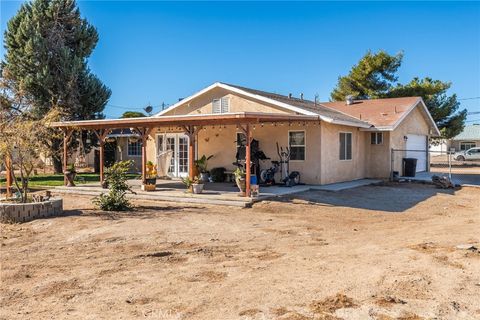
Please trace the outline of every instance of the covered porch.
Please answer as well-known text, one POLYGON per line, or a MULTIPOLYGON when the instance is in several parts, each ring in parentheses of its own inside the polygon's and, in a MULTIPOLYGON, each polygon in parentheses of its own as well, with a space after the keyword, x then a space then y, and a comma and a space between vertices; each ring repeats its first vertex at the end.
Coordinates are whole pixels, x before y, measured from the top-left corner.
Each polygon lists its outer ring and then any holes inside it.
MULTIPOLYGON (((76 121, 72 121, 53 123, 52 126, 62 129, 64 133, 63 152, 64 170, 66 170, 68 155, 68 144, 74 130, 88 130, 97 136, 99 142, 100 160, 100 184, 96 186, 91 185, 76 187, 76 191, 92 192, 97 191, 104 179, 105 139, 112 130, 126 128, 137 133, 141 142, 141 155, 138 159, 141 165, 141 180, 136 182, 139 186, 146 177, 146 165, 147 161, 157 162, 159 134, 165 137, 169 135, 180 134, 188 138, 183 141, 183 150, 187 155, 183 160, 183 174, 193 180, 195 173, 195 160, 202 156, 199 151, 204 151, 206 146, 215 149, 218 155, 222 155, 227 147, 223 144, 213 144, 208 137, 202 135, 202 141, 199 141, 199 134, 207 132, 209 136, 212 128, 219 130, 213 135, 223 137, 229 141, 232 133, 242 133, 245 138, 245 152, 243 162, 250 163, 252 149, 251 144, 256 135, 261 133, 263 127, 292 126, 321 126, 320 116, 291 114, 252 112, 241 112, 236 113, 199 115, 186 115, 140 118, 76 121)), ((233 197, 238 200, 238 189, 234 184, 208 183, 205 187, 205 193, 200 196, 206 199, 211 198, 233 197)), ((182 197, 187 196, 184 191, 185 187, 178 181, 162 182, 158 184, 155 194, 169 194, 173 195, 180 192, 182 197)), ((298 186, 294 188, 286 188, 278 186, 263 188, 260 197, 278 195, 294 189, 303 189, 307 186, 298 186)), ((245 197, 250 199, 251 189, 251 178, 252 174, 250 165, 244 165, 246 181, 246 188, 245 197)), ((223 159, 225 164, 231 165, 235 159, 223 159)), ((267 134, 266 140, 275 139, 267 134)))

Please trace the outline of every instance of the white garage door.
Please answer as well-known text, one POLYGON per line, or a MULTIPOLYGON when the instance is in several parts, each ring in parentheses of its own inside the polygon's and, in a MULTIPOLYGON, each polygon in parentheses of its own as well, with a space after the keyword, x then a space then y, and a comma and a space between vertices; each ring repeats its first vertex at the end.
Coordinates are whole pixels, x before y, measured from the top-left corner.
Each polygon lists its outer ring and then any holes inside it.
POLYGON ((427 170, 427 137, 424 135, 418 135, 408 134, 407 137, 406 150, 407 148, 406 157, 409 158, 417 158, 417 163, 416 172, 421 172, 427 170))

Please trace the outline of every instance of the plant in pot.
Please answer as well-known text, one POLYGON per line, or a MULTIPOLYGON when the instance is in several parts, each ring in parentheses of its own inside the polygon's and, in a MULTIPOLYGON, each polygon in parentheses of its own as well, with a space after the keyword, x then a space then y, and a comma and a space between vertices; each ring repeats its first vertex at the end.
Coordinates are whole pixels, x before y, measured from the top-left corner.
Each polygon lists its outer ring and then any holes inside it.
POLYGON ((156 187, 157 169, 155 165, 154 165, 152 161, 147 161, 145 171, 145 178, 142 186, 142 190, 149 191, 154 191, 156 187))
POLYGON ((204 155, 201 158, 195 161, 195 166, 199 172, 199 177, 200 181, 204 183, 208 182, 209 178, 208 165, 208 160, 209 160, 214 156, 212 155, 208 156, 204 155))
POLYGON ((67 179, 67 187, 71 187, 75 186, 74 181, 75 178, 77 173, 74 164, 69 164, 66 169, 65 173, 64 174, 67 179))
POLYGON ((203 192, 204 184, 197 175, 194 179, 190 179, 189 177, 182 178, 182 182, 184 183, 187 188, 187 191, 191 193, 198 194, 202 193, 203 192))
POLYGON ((246 189, 246 175, 243 169, 239 167, 232 173, 234 174, 236 183, 239 189, 240 189, 241 195, 245 195, 246 189))

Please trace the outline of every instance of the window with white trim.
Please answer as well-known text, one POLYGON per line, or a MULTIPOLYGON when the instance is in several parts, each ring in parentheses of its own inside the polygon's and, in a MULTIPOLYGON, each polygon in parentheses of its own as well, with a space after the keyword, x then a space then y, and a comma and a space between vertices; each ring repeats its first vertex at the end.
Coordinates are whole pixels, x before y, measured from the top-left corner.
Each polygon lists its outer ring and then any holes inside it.
POLYGON ((339 156, 340 160, 351 160, 352 158, 352 133, 349 133, 343 132, 339 134, 340 141, 340 152, 339 156))
POLYGON ((306 148, 305 139, 305 131, 289 131, 289 140, 290 156, 290 160, 304 161, 305 159, 305 152, 306 148))
POLYGON ((219 99, 213 99, 212 104, 212 113, 228 113, 229 111, 229 98, 227 97, 223 97, 219 99))
POLYGON ((376 145, 384 144, 383 143, 383 132, 372 132, 371 135, 371 144, 376 145))
POLYGON ((460 150, 470 150, 468 149, 472 148, 476 147, 476 143, 474 142, 467 141, 465 142, 460 142, 460 150))
POLYGON ((134 142, 128 142, 127 152, 128 156, 141 156, 142 154, 142 143, 141 141, 138 141, 134 142))

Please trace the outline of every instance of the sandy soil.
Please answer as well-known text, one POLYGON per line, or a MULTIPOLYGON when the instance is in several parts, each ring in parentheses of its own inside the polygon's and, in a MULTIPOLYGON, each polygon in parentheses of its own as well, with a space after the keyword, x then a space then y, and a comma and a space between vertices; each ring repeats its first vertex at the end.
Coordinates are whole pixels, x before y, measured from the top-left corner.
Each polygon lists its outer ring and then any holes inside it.
POLYGON ((455 192, 439 190, 427 185, 391 185, 363 187, 337 193, 309 192, 277 202, 262 202, 249 209, 218 207, 202 207, 168 203, 143 203, 144 207, 131 214, 105 213, 93 210, 87 198, 66 198, 68 216, 15 225, 1 225, 1 264, 0 319, 264 319, 480 319, 480 253, 469 245, 480 247, 480 189, 464 188, 455 192))

